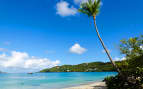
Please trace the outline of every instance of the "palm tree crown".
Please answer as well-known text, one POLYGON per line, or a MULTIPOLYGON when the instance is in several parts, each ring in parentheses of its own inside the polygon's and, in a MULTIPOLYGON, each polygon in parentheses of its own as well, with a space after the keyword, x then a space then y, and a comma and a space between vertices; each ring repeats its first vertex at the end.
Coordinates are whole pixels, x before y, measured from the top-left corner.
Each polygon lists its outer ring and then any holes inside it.
POLYGON ((99 13, 99 9, 101 5, 101 0, 88 0, 87 2, 83 3, 82 2, 78 11, 82 13, 86 14, 90 17, 91 16, 95 16, 99 13))

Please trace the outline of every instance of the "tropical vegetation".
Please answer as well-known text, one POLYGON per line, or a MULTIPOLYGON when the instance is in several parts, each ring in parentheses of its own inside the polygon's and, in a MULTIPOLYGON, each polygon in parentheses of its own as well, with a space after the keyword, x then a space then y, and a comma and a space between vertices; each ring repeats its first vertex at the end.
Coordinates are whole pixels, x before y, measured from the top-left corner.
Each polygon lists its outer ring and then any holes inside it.
POLYGON ((125 58, 126 59, 122 61, 117 64, 115 63, 114 62, 111 57, 108 50, 105 45, 101 37, 100 36, 97 26, 96 21, 96 17, 99 12, 99 11, 101 4, 101 0, 89 0, 86 2, 81 4, 80 9, 79 7, 79 12, 83 13, 89 16, 89 17, 93 17, 95 27, 97 35, 105 51, 113 66, 119 74, 117 76, 113 76, 105 78, 105 81, 108 87, 108 89, 143 89, 143 36, 131 38, 127 40, 121 40, 120 50, 123 55, 124 53, 125 58))
POLYGON ((127 40, 121 40, 121 42, 120 49, 122 54, 124 54, 125 58, 126 59, 119 63, 118 64, 118 65, 124 76, 116 75, 118 76, 112 76, 105 78, 104 82, 105 81, 106 82, 108 89, 143 89, 143 35, 142 35, 138 37, 130 38, 127 40))
POLYGON ((96 32, 99 39, 105 51, 113 66, 117 71, 120 75, 121 73, 119 69, 112 59, 112 57, 111 57, 109 52, 104 43, 99 33, 96 22, 96 17, 98 14, 100 10, 99 10, 101 6, 101 0, 89 0, 86 2, 81 4, 80 9, 79 7, 79 12, 80 12, 89 16, 89 17, 93 17, 93 19, 95 27, 96 32))
POLYGON ((66 65, 58 66, 46 69, 39 71, 42 72, 95 72, 110 71, 115 71, 115 70, 110 62, 105 62, 107 63, 101 62, 93 62, 89 63, 84 63, 76 65, 66 65))

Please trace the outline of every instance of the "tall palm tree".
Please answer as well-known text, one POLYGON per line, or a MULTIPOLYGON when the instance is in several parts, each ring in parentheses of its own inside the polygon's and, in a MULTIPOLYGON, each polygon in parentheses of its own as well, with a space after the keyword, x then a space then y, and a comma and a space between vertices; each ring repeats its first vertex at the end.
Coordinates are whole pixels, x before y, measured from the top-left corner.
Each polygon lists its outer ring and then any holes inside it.
POLYGON ((104 44, 104 43, 101 37, 100 36, 96 23, 96 17, 99 12, 99 11, 101 4, 101 0, 88 0, 87 2, 83 3, 81 3, 81 5, 78 11, 87 15, 90 17, 92 16, 93 18, 96 31, 98 37, 105 51, 113 66, 117 71, 120 75, 121 73, 121 72, 115 63, 112 59, 109 52, 104 44))

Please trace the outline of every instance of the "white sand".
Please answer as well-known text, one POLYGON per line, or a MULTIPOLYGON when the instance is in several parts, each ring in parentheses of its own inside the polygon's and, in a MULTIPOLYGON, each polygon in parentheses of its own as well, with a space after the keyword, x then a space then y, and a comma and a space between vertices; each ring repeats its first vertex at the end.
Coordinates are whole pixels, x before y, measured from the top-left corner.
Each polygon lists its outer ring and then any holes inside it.
POLYGON ((107 89, 106 86, 105 82, 97 82, 93 83, 85 85, 75 86, 77 87, 64 88, 65 89, 107 89))

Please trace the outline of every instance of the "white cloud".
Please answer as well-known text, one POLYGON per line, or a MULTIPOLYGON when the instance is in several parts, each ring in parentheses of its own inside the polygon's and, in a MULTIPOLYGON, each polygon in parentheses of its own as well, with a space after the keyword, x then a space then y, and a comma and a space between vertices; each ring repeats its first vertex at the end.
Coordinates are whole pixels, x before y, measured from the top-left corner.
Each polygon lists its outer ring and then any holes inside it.
POLYGON ((77 9, 72 6, 70 7, 68 2, 64 1, 59 1, 61 2, 57 3, 56 7, 57 11, 57 14, 64 17, 64 16, 68 16, 75 15, 77 13, 77 9))
POLYGON ((81 54, 82 54, 87 51, 86 50, 86 49, 82 47, 77 43, 75 44, 71 47, 69 51, 72 53, 81 54))
POLYGON ((36 72, 42 69, 52 67, 57 65, 61 62, 59 60, 53 61, 52 61, 47 58, 37 58, 32 56, 31 58, 28 54, 29 53, 21 52, 12 51, 10 56, 9 56, 5 54, 4 53, 0 55, 0 68, 2 69, 11 70, 9 71, 5 71, 8 72, 21 72, 19 71, 24 72, 36 72))
POLYGON ((4 48, 0 48, 0 52, 7 52, 8 50, 4 48))
POLYGON ((126 60, 126 57, 122 57, 122 58, 117 57, 113 60, 118 61, 126 60))
MULTIPOLYGON (((81 4, 81 3, 84 3, 87 2, 88 0, 74 0, 74 2, 75 4, 81 4)), ((100 4, 102 6, 103 4, 102 2, 100 4)), ((92 0, 94 2, 95 0, 92 0)), ((97 1, 97 0, 96 0, 97 1)))
POLYGON ((76 4, 80 4, 88 1, 89 0, 74 0, 75 5, 76 4))

